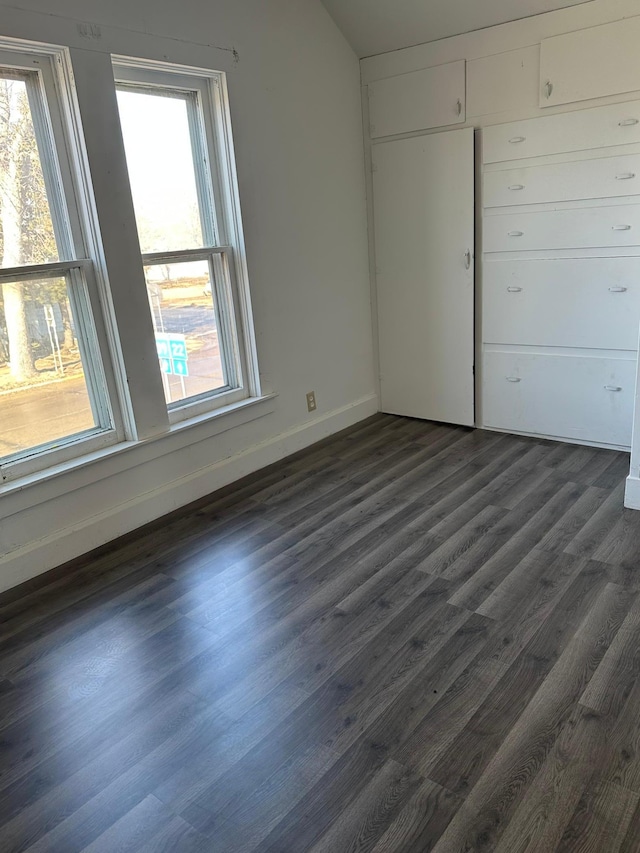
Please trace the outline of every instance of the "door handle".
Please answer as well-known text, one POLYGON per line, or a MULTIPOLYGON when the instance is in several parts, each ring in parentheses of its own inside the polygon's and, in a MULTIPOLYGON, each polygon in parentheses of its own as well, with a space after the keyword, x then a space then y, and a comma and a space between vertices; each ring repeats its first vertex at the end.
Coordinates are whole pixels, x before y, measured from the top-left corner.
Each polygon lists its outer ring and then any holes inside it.
POLYGON ((621 181, 631 180, 635 178, 637 174, 630 172, 629 173, 625 173, 614 176, 616 180, 621 181))
POLYGON ((553 92, 554 87, 552 82, 551 81, 547 81, 544 85, 544 93, 546 98, 549 99, 551 96, 553 92))
POLYGON ((622 293, 627 291, 627 287, 618 286, 614 286, 609 288, 609 292, 614 293, 622 293))
POLYGON ((606 385, 604 386, 605 390, 613 392, 618 392, 622 391, 622 386, 606 385))
POLYGON ((469 249, 464 253, 465 269, 470 271, 472 259, 472 254, 470 249, 469 249))
POLYGON ((457 99, 456 106, 456 111, 458 116, 461 116, 462 112, 462 103, 461 99, 457 99))
POLYGON ((631 230, 632 226, 628 224, 623 224, 625 225, 616 225, 612 227, 613 232, 614 231, 627 231, 631 230))

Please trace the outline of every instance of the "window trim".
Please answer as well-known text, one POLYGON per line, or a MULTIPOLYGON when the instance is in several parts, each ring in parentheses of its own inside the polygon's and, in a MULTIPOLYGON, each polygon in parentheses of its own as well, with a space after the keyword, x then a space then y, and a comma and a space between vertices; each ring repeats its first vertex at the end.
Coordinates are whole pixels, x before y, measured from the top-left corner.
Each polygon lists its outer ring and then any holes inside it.
MULTIPOLYGON (((115 87, 139 89, 170 89, 187 92, 197 92, 200 101, 201 131, 209 166, 206 179, 211 189, 213 203, 211 211, 217 243, 204 248, 140 255, 144 267, 152 257, 160 258, 177 257, 187 261, 189 254, 215 253, 224 255, 229 285, 232 294, 233 318, 236 334, 235 343, 241 386, 235 389, 210 392, 206 395, 187 399, 167 408, 170 424, 211 412, 242 399, 260 398, 262 392, 259 372, 243 230, 226 79, 225 72, 112 55, 115 87)), ((194 155, 194 166, 197 170, 197 159, 194 155)))
POLYGON ((7 482, 48 468, 121 441, 125 433, 123 420, 113 402, 117 398, 115 376, 98 287, 106 272, 100 263, 99 242, 86 201, 91 198, 92 190, 83 150, 79 143, 82 138, 77 111, 70 97, 72 80, 68 50, 51 46, 17 43, 10 39, 0 38, 0 67, 36 75, 27 81, 27 91, 60 259, 51 263, 0 268, 0 283, 59 276, 67 278, 69 287, 81 297, 75 307, 81 309, 78 321, 87 338, 81 344, 87 388, 97 425, 93 428, 32 447, 0 458, 0 482, 7 482))

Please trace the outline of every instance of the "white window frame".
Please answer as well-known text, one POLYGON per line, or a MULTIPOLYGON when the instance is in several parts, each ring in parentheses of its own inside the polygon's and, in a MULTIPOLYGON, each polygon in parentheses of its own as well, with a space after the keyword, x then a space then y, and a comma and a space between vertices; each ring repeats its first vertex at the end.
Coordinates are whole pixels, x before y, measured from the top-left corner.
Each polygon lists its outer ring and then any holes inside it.
POLYGON ((119 407, 113 404, 120 396, 119 382, 111 361, 109 336, 102 313, 102 299, 106 286, 106 271, 100 261, 100 247, 94 222, 91 185, 83 149, 78 117, 71 97, 70 66, 66 50, 47 46, 17 43, 10 39, 0 39, 0 67, 37 75, 37 96, 29 98, 50 205, 60 260, 54 263, 0 269, 0 283, 56 277, 65 278, 73 300, 88 393, 97 425, 92 429, 29 448, 0 459, 0 483, 14 480, 66 462, 78 456, 92 453, 124 440, 125 430, 119 407))
POLYGON ((261 393, 243 233, 225 73, 115 56, 113 60, 116 88, 130 88, 137 91, 159 89, 196 94, 197 113, 190 110, 194 164, 205 246, 196 249, 142 254, 142 266, 204 260, 208 261, 221 343, 221 357, 230 385, 167 405, 168 421, 173 424, 199 416, 247 399, 260 397, 261 393))

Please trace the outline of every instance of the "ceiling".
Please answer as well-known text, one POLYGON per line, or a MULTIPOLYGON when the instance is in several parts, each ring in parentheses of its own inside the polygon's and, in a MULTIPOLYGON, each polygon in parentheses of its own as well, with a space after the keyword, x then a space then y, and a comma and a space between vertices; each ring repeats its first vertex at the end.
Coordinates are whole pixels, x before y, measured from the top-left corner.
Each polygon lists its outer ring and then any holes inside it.
POLYGON ((356 52, 361 57, 373 55, 484 28, 514 20, 579 4, 591 0, 321 0, 356 52))

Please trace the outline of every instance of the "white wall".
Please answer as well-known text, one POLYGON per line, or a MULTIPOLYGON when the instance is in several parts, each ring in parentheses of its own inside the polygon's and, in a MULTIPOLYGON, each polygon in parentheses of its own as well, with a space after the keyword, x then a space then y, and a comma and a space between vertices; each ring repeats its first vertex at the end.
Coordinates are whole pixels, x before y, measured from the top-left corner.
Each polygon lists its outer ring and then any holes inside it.
POLYGON ((359 72, 357 59, 318 0, 93 0, 15 0, 9 5, 0 4, 0 35, 71 46, 85 51, 139 56, 227 71, 260 367, 264 389, 278 394, 272 402, 256 408, 254 421, 220 432, 220 422, 211 423, 92 461, 77 470, 63 471, 46 482, 31 481, 0 488, 0 590, 12 586, 369 415, 376 411, 369 291, 359 72), (319 412, 308 416, 304 393, 315 389, 319 412))
MULTIPOLYGON (((640 91, 625 92, 611 97, 601 97, 558 106, 540 107, 540 70, 541 42, 550 37, 582 30, 640 15, 640 6, 636 0, 594 0, 592 2, 475 32, 372 57, 361 61, 365 127, 365 157, 370 164, 371 142, 368 136, 368 85, 376 81, 461 60, 467 60, 466 123, 455 125, 482 128, 490 125, 638 99, 640 91)), ((631 474, 627 484, 626 506, 640 509, 640 382, 637 390, 634 437, 632 447, 631 474)), ((371 222, 371 181, 368 173, 369 217, 371 222)), ((479 258, 476 266, 480 280, 483 273, 479 258)), ((370 228, 370 253, 374 237, 370 228)), ((589 57, 589 61, 598 62, 598 57, 589 57)), ((375 311, 375 290, 373 296, 375 311)))

